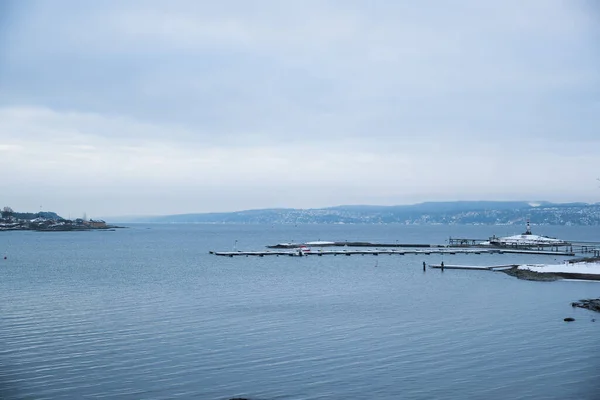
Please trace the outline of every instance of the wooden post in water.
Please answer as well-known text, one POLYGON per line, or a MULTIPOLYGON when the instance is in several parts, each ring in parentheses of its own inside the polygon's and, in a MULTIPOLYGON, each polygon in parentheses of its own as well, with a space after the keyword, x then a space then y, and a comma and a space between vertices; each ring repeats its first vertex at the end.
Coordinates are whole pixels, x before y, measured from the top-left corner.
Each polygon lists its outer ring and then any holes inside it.
POLYGON ((424 260, 423 262, 423 270, 425 273, 426 269, 426 264, 424 260))
POLYGON ((441 265, 441 270, 443 273, 444 269, 444 263, 442 260, 441 265))

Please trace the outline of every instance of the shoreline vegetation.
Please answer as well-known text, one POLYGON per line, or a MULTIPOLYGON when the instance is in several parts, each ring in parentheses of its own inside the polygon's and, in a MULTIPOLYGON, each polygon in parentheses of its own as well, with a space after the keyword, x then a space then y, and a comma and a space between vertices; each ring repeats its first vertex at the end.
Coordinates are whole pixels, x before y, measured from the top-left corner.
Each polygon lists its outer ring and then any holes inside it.
POLYGON ((72 220, 63 218, 53 212, 25 213, 14 212, 10 207, 4 207, 1 213, 0 222, 0 231, 44 231, 48 232, 57 231, 79 231, 102 230, 111 230, 124 227, 108 224, 102 220, 87 219, 81 218, 72 220))

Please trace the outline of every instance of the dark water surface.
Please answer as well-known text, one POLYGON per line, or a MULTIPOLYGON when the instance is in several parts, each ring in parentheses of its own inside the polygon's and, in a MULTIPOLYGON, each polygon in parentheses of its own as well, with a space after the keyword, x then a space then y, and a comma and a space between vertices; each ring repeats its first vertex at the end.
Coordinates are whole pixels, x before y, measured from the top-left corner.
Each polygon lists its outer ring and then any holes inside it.
MULTIPOLYGON (((570 301, 600 296, 600 282, 528 282, 488 271, 422 270, 422 262, 439 263, 443 256, 394 256, 225 258, 208 255, 208 250, 232 250, 237 239, 237 249, 257 250, 278 242, 317 240, 356 240, 443 243, 450 235, 483 238, 520 232, 512 227, 495 227, 312 225, 287 226, 181 225, 138 225, 112 232, 0 232, 0 253, 9 259, 0 261, 0 398, 55 399, 111 398, 122 399, 226 399, 237 395, 259 400, 291 399, 600 399, 600 315, 570 307, 570 301), (577 319, 572 323, 562 322, 568 315, 577 319)), ((445 255, 444 263, 491 265, 524 262, 553 262, 553 257, 503 255, 445 255)), ((548 227, 533 232, 574 240, 599 240, 598 228, 548 227)))

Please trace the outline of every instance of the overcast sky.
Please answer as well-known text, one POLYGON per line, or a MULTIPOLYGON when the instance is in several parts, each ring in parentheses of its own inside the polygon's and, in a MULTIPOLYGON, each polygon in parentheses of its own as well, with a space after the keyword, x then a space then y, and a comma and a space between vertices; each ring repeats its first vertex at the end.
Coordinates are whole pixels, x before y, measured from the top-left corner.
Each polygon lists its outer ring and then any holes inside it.
POLYGON ((310 208, 346 204, 392 205, 441 200, 503 200, 600 201, 600 60, 600 8, 592 0, 424 1, 293 0, 169 1, 51 1, 0 1, 0 202, 20 211, 52 210, 64 215, 112 216, 221 211, 274 207, 310 208))

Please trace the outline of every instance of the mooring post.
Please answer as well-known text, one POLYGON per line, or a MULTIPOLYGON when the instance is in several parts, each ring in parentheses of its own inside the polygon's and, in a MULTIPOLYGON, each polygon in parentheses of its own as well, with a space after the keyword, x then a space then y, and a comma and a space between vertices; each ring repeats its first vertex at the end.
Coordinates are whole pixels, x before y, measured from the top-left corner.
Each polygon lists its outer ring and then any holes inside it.
POLYGON ((423 269, 424 273, 426 270, 426 264, 427 263, 423 262, 423 269))
POLYGON ((442 260, 441 265, 441 270, 443 273, 444 269, 444 263, 442 260))

